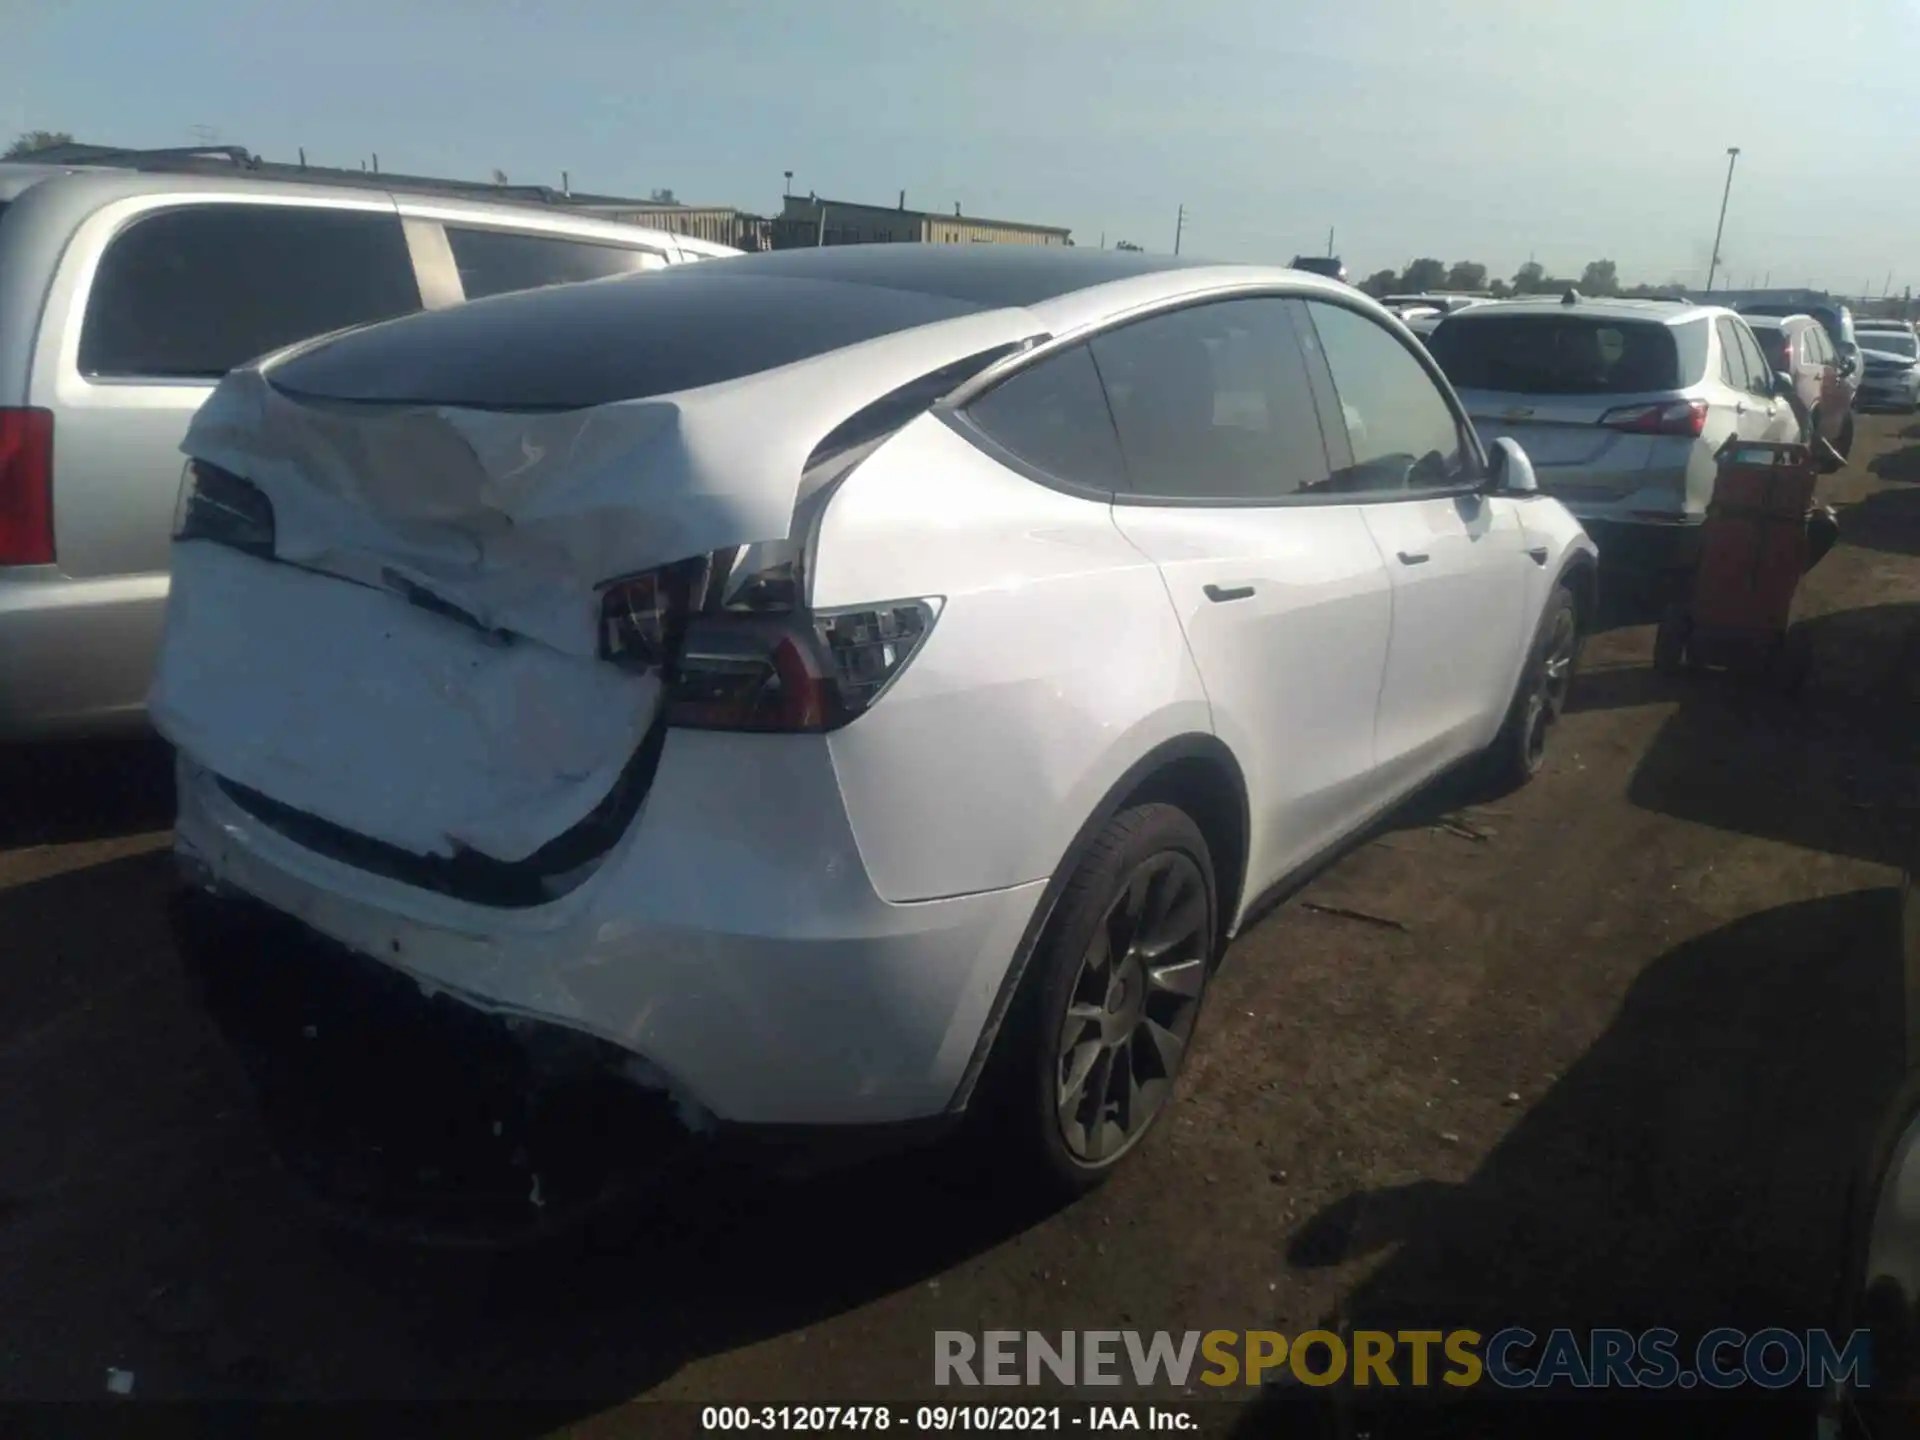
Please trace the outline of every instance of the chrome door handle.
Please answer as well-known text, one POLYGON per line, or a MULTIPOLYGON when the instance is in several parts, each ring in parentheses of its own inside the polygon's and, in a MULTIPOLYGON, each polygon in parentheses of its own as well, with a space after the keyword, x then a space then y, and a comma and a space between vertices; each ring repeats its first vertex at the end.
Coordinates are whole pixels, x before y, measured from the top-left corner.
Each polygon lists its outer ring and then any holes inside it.
POLYGON ((1405 550, 1399 552, 1397 557, 1402 564, 1411 566, 1427 563, 1431 556, 1424 552, 1410 552, 1405 550))
POLYGON ((1207 583, 1203 588, 1203 592, 1210 601, 1219 603, 1251 598, 1255 592, 1254 585, 1246 585, 1223 587, 1207 583))

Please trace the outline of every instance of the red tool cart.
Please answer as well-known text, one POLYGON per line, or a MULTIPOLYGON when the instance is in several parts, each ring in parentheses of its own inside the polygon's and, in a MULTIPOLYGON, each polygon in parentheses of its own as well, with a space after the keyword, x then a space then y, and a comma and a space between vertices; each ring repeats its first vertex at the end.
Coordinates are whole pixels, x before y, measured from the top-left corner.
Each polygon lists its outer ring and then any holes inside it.
POLYGON ((1803 444, 1732 441, 1721 448, 1714 492, 1703 529, 1702 550, 1690 600, 1668 607, 1655 638, 1654 668, 1668 673, 1686 666, 1723 668, 1747 675, 1770 674, 1791 691, 1804 679, 1807 655, 1804 638, 1790 623, 1799 578, 1829 549, 1837 532, 1831 511, 1813 504, 1817 469, 1811 449, 1803 444))

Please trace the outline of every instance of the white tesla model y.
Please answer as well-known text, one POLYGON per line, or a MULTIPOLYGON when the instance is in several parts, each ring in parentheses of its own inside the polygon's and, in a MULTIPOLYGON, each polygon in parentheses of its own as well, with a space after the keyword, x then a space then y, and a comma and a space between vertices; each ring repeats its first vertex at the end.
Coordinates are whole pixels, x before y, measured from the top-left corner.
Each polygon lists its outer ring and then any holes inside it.
POLYGON ((1535 771, 1567 690, 1596 577, 1596 549, 1509 441, 1484 450, 1446 381, 1400 322, 1354 289, 1296 271, 1071 250, 885 245, 778 252, 486 300, 308 341, 229 376, 193 424, 176 529, 172 599, 151 713, 179 753, 180 937, 259 1077, 262 1098, 315 1179, 394 1208, 484 1194, 500 1216, 549 1218, 698 1135, 771 1141, 893 1134, 987 1110, 1032 1175, 1069 1194, 1107 1175, 1167 1106, 1225 943, 1270 899, 1436 774, 1480 757, 1520 780, 1535 771))

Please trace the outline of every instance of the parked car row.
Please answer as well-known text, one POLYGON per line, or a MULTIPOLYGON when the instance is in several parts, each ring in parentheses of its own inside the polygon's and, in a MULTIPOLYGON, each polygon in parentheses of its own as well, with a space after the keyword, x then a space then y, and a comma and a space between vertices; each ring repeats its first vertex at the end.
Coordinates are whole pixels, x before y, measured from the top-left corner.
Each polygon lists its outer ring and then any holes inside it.
POLYGON ((1911 323, 1874 320, 1856 322, 1856 334, 1863 353, 1863 368, 1857 401, 1863 408, 1888 409, 1910 414, 1920 410, 1920 337, 1911 323))
POLYGON ((1543 492, 1559 497, 1601 543, 1612 569, 1669 586, 1689 572, 1696 559, 1720 450, 1729 440, 1798 441, 1814 445, 1827 470, 1843 465, 1854 441, 1856 405, 1887 404, 1910 410, 1920 399, 1914 329, 1903 322, 1856 322, 1844 305, 1754 304, 1741 309, 1681 300, 1589 299, 1572 290, 1559 298, 1531 297, 1457 306, 1444 315, 1430 309, 1411 321, 1460 394, 1484 437, 1511 437, 1527 449, 1543 492))

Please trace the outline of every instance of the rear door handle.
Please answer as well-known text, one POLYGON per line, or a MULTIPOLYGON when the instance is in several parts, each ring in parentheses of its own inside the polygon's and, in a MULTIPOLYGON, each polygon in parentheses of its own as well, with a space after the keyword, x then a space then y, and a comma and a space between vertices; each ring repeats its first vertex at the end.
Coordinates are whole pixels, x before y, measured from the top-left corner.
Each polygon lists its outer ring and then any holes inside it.
POLYGON ((1431 556, 1424 552, 1410 552, 1405 550, 1399 552, 1397 557, 1402 564, 1411 566, 1427 563, 1431 556))
POLYGON ((1203 586, 1204 593, 1209 600, 1218 603, 1227 602, 1250 598, 1255 594, 1255 588, 1251 584, 1228 587, 1223 587, 1211 584, 1203 586))

